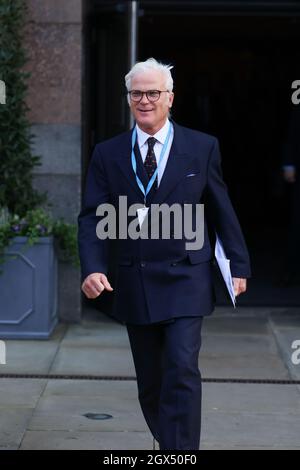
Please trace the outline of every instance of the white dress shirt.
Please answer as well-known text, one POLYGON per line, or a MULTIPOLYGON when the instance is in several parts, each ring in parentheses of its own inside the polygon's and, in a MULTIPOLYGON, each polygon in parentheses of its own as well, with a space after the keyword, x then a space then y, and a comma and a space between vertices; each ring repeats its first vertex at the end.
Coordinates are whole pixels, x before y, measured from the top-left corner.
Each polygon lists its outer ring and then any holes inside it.
POLYGON ((174 136, 174 130, 173 126, 168 118, 163 127, 155 134, 153 136, 148 134, 139 128, 139 127, 136 123, 137 135, 137 139, 141 155, 143 162, 145 161, 148 149, 148 144, 147 139, 150 137, 154 137, 157 141, 154 147, 154 152, 156 159, 157 165, 159 160, 163 146, 166 140, 170 124, 172 128, 169 141, 165 152, 162 160, 158 169, 158 185, 159 185, 166 166, 174 136))

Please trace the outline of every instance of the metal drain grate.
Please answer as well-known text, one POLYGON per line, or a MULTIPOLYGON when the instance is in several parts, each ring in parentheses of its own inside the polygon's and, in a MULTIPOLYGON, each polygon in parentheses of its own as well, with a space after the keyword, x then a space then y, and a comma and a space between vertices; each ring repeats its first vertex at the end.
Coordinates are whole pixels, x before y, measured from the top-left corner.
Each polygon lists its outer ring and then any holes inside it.
MULTIPOLYGON (((13 379, 43 379, 54 380, 52 379, 61 380, 88 380, 111 381, 136 381, 136 377, 132 376, 112 376, 90 375, 59 374, 0 374, 0 378, 13 379)), ((202 378, 202 383, 230 383, 253 384, 263 384, 286 385, 300 385, 300 380, 260 379, 253 379, 231 378, 202 378)))

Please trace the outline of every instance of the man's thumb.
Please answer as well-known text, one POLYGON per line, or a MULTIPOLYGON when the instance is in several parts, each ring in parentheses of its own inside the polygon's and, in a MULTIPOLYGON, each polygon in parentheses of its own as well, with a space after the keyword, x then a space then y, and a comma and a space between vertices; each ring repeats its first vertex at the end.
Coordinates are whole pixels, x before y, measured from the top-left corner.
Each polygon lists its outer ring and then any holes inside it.
POLYGON ((103 273, 100 279, 101 281, 101 282, 105 288, 106 289, 110 291, 114 290, 113 289, 110 284, 107 278, 103 273))

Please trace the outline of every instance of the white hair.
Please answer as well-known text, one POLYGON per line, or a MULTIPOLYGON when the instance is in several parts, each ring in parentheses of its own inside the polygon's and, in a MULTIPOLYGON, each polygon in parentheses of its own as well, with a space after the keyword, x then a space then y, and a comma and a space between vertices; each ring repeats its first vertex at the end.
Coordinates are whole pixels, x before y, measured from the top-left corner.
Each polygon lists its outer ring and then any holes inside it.
POLYGON ((130 91, 131 87, 132 78, 139 73, 146 72, 150 70, 160 71, 164 74, 166 82, 166 89, 172 93, 173 87, 173 79, 170 70, 174 67, 171 65, 167 65, 159 62, 153 58, 149 58, 145 61, 136 63, 126 75, 125 78, 125 82, 127 90, 130 91))

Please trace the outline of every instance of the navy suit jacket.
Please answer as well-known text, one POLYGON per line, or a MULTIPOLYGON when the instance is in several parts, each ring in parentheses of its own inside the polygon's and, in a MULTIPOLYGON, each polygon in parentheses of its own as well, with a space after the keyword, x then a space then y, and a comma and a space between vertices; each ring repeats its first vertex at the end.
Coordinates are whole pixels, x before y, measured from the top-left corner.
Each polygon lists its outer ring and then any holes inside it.
MULTIPOLYGON (((118 239, 116 261, 116 274, 114 288, 113 316, 123 323, 147 324, 184 316, 198 316, 209 315, 213 310, 215 301, 212 274, 213 251, 208 234, 207 223, 205 222, 204 246, 198 250, 187 250, 184 234, 181 239, 175 238, 172 226, 170 239, 118 239)), ((227 192, 222 176, 220 153, 217 139, 210 135, 183 127, 172 121, 174 128, 174 137, 168 160, 160 184, 156 191, 153 187, 147 197, 147 204, 178 203, 182 205, 189 203, 195 208, 197 203, 203 203, 206 216, 222 241, 227 256, 231 261, 232 276, 245 278, 250 277, 250 265, 248 253, 241 229, 227 192)), ((97 239, 96 226, 100 219, 96 214, 96 209, 99 204, 108 202, 114 205, 118 213, 118 199, 120 195, 127 196, 127 204, 143 203, 143 196, 137 184, 131 163, 131 139, 132 130, 96 145, 88 170, 83 207, 78 217, 79 228, 78 239, 83 281, 91 273, 108 273, 109 241, 97 239)), ((137 172, 144 185, 148 180, 141 157, 137 152, 137 172)), ((128 224, 135 218, 128 218, 128 224)))

